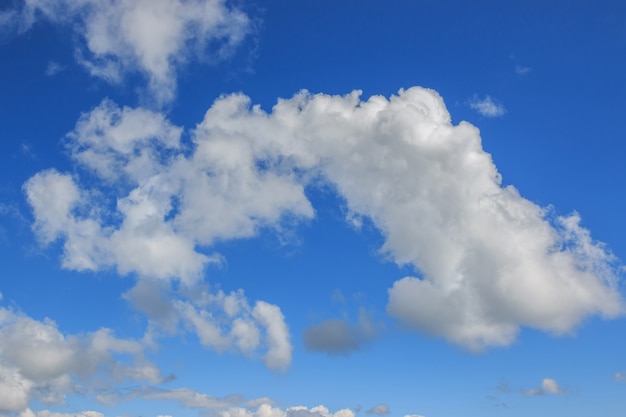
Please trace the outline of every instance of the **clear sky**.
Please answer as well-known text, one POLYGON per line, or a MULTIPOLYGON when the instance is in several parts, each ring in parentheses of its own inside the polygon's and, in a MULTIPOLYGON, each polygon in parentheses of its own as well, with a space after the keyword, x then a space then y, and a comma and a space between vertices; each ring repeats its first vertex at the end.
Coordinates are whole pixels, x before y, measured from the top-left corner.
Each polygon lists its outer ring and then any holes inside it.
POLYGON ((621 417, 626 413, 626 331, 623 274, 626 251, 623 186, 626 176, 623 120, 626 109, 626 3, 618 0, 581 1, 317 0, 5 0, 0 3, 0 417, 206 416, 227 417, 488 417, 492 416, 621 417))

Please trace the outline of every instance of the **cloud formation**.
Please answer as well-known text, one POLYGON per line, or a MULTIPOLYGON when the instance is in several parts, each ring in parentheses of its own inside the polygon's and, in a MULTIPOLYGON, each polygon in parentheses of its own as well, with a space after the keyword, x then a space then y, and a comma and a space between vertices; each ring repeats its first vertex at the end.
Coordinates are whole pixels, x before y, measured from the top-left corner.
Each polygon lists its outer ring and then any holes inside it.
MULTIPOLYGON (((369 218, 385 238, 379 253, 397 264, 412 266, 416 274, 397 280, 389 290, 388 313, 412 328, 476 350, 495 345, 509 345, 522 325, 560 334, 571 332, 585 317, 596 314, 611 318, 625 312, 619 289, 614 257, 582 227, 578 213, 562 217, 523 198, 513 186, 501 186, 501 178, 490 156, 483 150, 478 130, 466 121, 454 126, 441 97, 432 90, 414 87, 389 98, 375 96, 362 101, 358 90, 342 97, 304 92, 278 102, 269 114, 240 93, 218 98, 192 133, 193 149, 180 145, 180 130, 158 114, 141 109, 120 108, 106 101, 83 117, 67 138, 74 159, 98 179, 90 182, 52 170, 37 174, 23 186, 35 215, 34 229, 44 243, 62 239, 64 248, 63 265, 68 268, 97 270, 115 266, 120 273, 193 284, 201 279, 205 266, 221 259, 209 250, 218 241, 254 237, 263 229, 283 230, 286 220, 309 220, 315 212, 303 190, 320 182, 331 184, 344 200, 350 214, 369 218)), ((263 304, 253 315, 260 322, 270 323, 277 312, 263 304)), ((267 325, 268 336, 282 333, 281 326, 267 325)))
POLYGON ((94 411, 84 411, 76 413, 65 413, 53 412, 46 410, 32 411, 31 409, 27 409, 21 413, 16 417, 106 417, 102 413, 94 411))
POLYGON ((218 413, 219 417, 356 417, 353 411, 349 409, 341 409, 332 414, 327 407, 321 405, 310 408, 302 406, 295 406, 284 409, 273 407, 268 404, 263 404, 255 410, 250 410, 242 408, 234 408, 218 413))
POLYGON ((85 389, 79 385, 77 381, 97 380, 100 385, 123 381, 144 381, 157 383, 163 380, 159 369, 144 357, 145 346, 137 340, 116 338, 110 330, 104 328, 85 335, 65 335, 60 332, 54 322, 48 319, 38 321, 18 312, 0 306, 0 391, 0 412, 26 412, 32 399, 36 399, 44 404, 58 404, 64 402, 66 395, 77 393, 85 389), (130 355, 131 365, 116 359, 130 355))
POLYGON ((108 392, 100 393, 96 396, 97 401, 106 406, 112 406, 117 403, 137 399, 168 401, 174 401, 187 408, 191 408, 209 410, 225 410, 238 407, 255 408, 261 403, 271 403, 270 399, 264 398, 246 401, 241 395, 231 395, 226 397, 220 398, 212 396, 187 388, 168 389, 145 386, 126 389, 119 389, 108 392))
POLYGON ((202 287, 186 288, 187 297, 174 293, 158 282, 147 280, 140 280, 134 287, 122 296, 134 307, 145 314, 150 319, 150 332, 146 335, 149 340, 179 332, 190 332, 196 335, 202 346, 220 353, 234 351, 249 357, 261 356, 266 366, 273 370, 284 370, 291 364, 292 356, 291 336, 283 314, 278 307, 263 301, 257 301, 254 306, 250 305, 242 290, 236 291, 226 294, 221 290, 214 292, 202 287))
POLYGON ((76 59, 93 75, 112 83, 120 83, 126 73, 139 73, 146 78, 151 97, 158 105, 170 102, 175 97, 177 68, 193 58, 217 61, 229 56, 250 31, 250 19, 240 10, 228 6, 226 0, 24 0, 20 8, 7 10, 0 13, 0 25, 4 27, 12 25, 20 32, 28 31, 39 19, 72 27, 77 33, 81 41, 75 52, 76 59))
POLYGON ((356 324, 352 324, 343 319, 329 319, 306 329, 303 335, 303 340, 306 348, 311 351, 316 352, 324 352, 331 355, 346 354, 359 350, 363 346, 375 340, 378 336, 378 332, 375 325, 370 319, 365 310, 361 309, 359 313, 359 317, 356 324))
POLYGON ((483 99, 481 99, 476 95, 469 100, 469 106, 483 116, 490 117, 498 117, 503 115, 507 112, 504 106, 496 102, 493 98, 488 95, 483 99))

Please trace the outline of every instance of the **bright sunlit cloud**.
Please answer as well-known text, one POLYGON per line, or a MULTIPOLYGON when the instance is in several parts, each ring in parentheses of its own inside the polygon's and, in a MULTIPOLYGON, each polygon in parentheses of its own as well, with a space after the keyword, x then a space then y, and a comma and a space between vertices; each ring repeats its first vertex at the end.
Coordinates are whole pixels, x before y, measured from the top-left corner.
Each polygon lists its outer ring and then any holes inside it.
POLYGON ((358 8, 343 2, 260 2, 245 0, 12 0, 0 5, 0 220, 0 417, 72 417, 155 416, 264 417, 463 416, 539 415, 549 402, 551 417, 591 414, 622 417, 624 319, 625 312, 621 228, 625 206, 618 180, 625 175, 619 136, 626 66, 612 52, 620 50, 626 8, 573 3, 567 12, 547 1, 538 8, 470 2, 364 2, 358 8))
MULTIPOLYGON (((523 198, 513 186, 502 187, 499 172, 483 148, 477 130, 466 122, 453 126, 443 100, 434 91, 415 87, 388 98, 375 96, 364 102, 357 91, 342 97, 302 92, 290 99, 280 100, 269 115, 240 94, 222 97, 208 110, 204 119, 193 131, 195 150, 188 156, 178 150, 181 128, 170 125, 162 115, 139 108, 121 110, 107 100, 83 117, 67 138, 75 160, 101 179, 100 188, 119 183, 126 192, 104 203, 90 196, 104 195, 104 188, 81 189, 80 178, 50 170, 35 175, 24 186, 36 218, 34 229, 45 244, 60 237, 64 242, 64 267, 80 270, 116 267, 121 274, 136 273, 141 277, 180 280, 188 285, 198 280, 207 264, 219 260, 219 255, 207 253, 214 241, 254 236, 263 228, 279 228, 285 216, 303 220, 312 218, 315 212, 304 191, 316 175, 333 185, 353 213, 370 218, 386 239, 379 251, 400 265, 412 265, 417 274, 397 280, 389 291, 388 312, 414 329, 445 338, 473 350, 513 343, 521 325, 561 334, 569 333, 587 316, 597 314, 612 318, 622 314, 624 308, 613 266, 614 257, 581 226, 579 215, 558 216, 523 198)), ((305 340, 313 350, 341 351, 355 348, 372 333, 362 327, 351 330, 340 322, 325 322, 308 331, 305 340), (344 341, 329 339, 331 327, 344 341)), ((199 323, 190 309, 189 320, 199 323)))

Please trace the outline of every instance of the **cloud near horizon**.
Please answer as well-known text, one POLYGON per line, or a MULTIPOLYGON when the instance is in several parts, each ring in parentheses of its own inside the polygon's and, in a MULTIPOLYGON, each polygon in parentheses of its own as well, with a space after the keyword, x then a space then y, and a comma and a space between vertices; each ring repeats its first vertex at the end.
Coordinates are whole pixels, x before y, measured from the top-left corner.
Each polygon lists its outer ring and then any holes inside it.
POLYGON ((124 381, 142 381, 157 383, 163 380, 160 370, 144 357, 145 346, 141 341, 116 338, 110 329, 102 328, 94 332, 82 335, 65 335, 60 332, 55 322, 49 319, 38 321, 20 312, 0 307, 0 399, 0 412, 26 412, 32 399, 36 399, 43 404, 48 405, 63 403, 67 395, 84 391, 90 385, 106 386, 124 381), (126 364, 118 359, 129 355, 132 359, 131 364, 126 364))
POLYGON ((80 270, 117 269, 120 274, 134 273, 141 279, 179 280, 189 286, 202 280, 205 267, 221 258, 210 250, 216 242, 253 237, 265 229, 282 230, 286 219, 308 221, 316 214, 304 190, 320 181, 332 185, 352 214, 370 218, 385 238, 379 253, 397 264, 411 266, 416 274, 398 279, 389 290, 388 313, 408 327, 474 350, 513 343, 521 325, 559 334, 569 333, 586 317, 597 314, 609 318, 624 314, 624 304, 618 286, 615 258, 581 226, 578 213, 560 217, 522 197, 513 186, 504 186, 490 155, 483 150, 478 130, 466 121, 454 126, 442 98, 432 90, 414 87, 387 98, 378 95, 362 101, 358 90, 341 97, 301 92, 289 99, 280 99, 269 114, 240 93, 221 97, 209 108, 203 121, 191 131, 192 147, 182 144, 181 131, 161 114, 140 108, 121 108, 106 100, 81 118, 66 140, 75 162, 97 180, 84 181, 80 173, 73 176, 52 170, 37 173, 23 186, 35 215, 34 229, 42 242, 63 241, 63 267, 80 270))

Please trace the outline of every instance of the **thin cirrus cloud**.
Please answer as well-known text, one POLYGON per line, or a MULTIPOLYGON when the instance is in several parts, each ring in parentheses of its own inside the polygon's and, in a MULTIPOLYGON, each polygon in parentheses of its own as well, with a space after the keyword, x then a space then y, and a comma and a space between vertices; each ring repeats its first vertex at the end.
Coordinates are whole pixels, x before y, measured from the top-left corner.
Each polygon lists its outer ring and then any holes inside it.
POLYGON ((155 401, 173 401, 178 403, 185 407, 215 412, 224 411, 237 408, 256 409, 261 405, 266 404, 270 404, 274 401, 268 398, 263 398, 248 400, 239 395, 231 395, 221 398, 212 396, 187 388, 179 388, 173 389, 159 388, 148 386, 141 386, 127 389, 117 389, 97 394, 96 398, 99 403, 108 406, 112 406, 121 402, 131 401, 137 399, 141 399, 155 401))
POLYGON ((610 319, 625 312, 613 255, 591 238, 589 231, 581 226, 578 213, 560 217, 522 197, 513 186, 502 187, 500 176, 489 154, 483 150, 477 128, 465 122, 453 126, 442 98, 432 90, 414 87, 387 98, 378 95, 362 101, 358 91, 341 97, 302 92, 289 99, 281 99, 268 114, 240 93, 219 98, 207 112, 204 119, 191 133, 194 150, 180 148, 179 131, 161 115, 140 108, 122 109, 106 101, 81 118, 66 140, 76 163, 101 180, 88 184, 79 177, 50 170, 38 173, 23 186, 35 215, 34 229, 44 243, 61 238, 64 247, 63 264, 66 268, 94 270, 115 267, 122 274, 134 273, 141 277, 178 280, 189 285, 199 281, 205 266, 221 258, 210 250, 216 241, 255 236, 269 227, 280 231, 284 218, 308 220, 315 214, 304 188, 322 181, 331 184, 345 201, 350 213, 370 218, 385 238, 380 253, 398 264, 412 266, 416 274, 398 279, 388 291, 387 312, 410 328, 451 341, 472 350, 512 344, 521 325, 557 334, 570 333, 586 316, 599 315, 610 319), (132 118, 149 121, 136 128, 132 118), (116 167, 115 174, 103 169, 104 165, 116 167), (149 130, 150 122, 162 128, 149 130), (109 113, 120 115, 106 119, 109 113))
POLYGON ((121 83, 126 73, 141 73, 146 79, 150 100, 159 105, 168 104, 176 96, 176 69, 194 57, 215 62, 227 58, 251 31, 251 21, 245 13, 235 8, 227 6, 225 0, 27 0, 20 7, 0 12, 0 27, 24 32, 29 30, 39 19, 72 27, 79 36, 80 42, 76 47, 75 58, 92 75, 113 83, 121 83))
POLYGON ((127 292, 123 296, 132 306, 146 315, 150 321, 150 330, 146 336, 147 340, 156 341, 160 338, 178 332, 190 332, 196 335, 201 345, 206 348, 217 352, 234 351, 248 357, 261 357, 265 365, 271 370, 284 370, 290 365, 292 358, 292 349, 290 332, 280 309, 276 306, 263 301, 258 301, 251 307, 242 289, 226 294, 220 290, 212 293, 198 285, 189 291, 194 293, 193 297, 187 297, 183 294, 175 294, 164 286, 149 280, 139 280, 133 288, 127 292))

